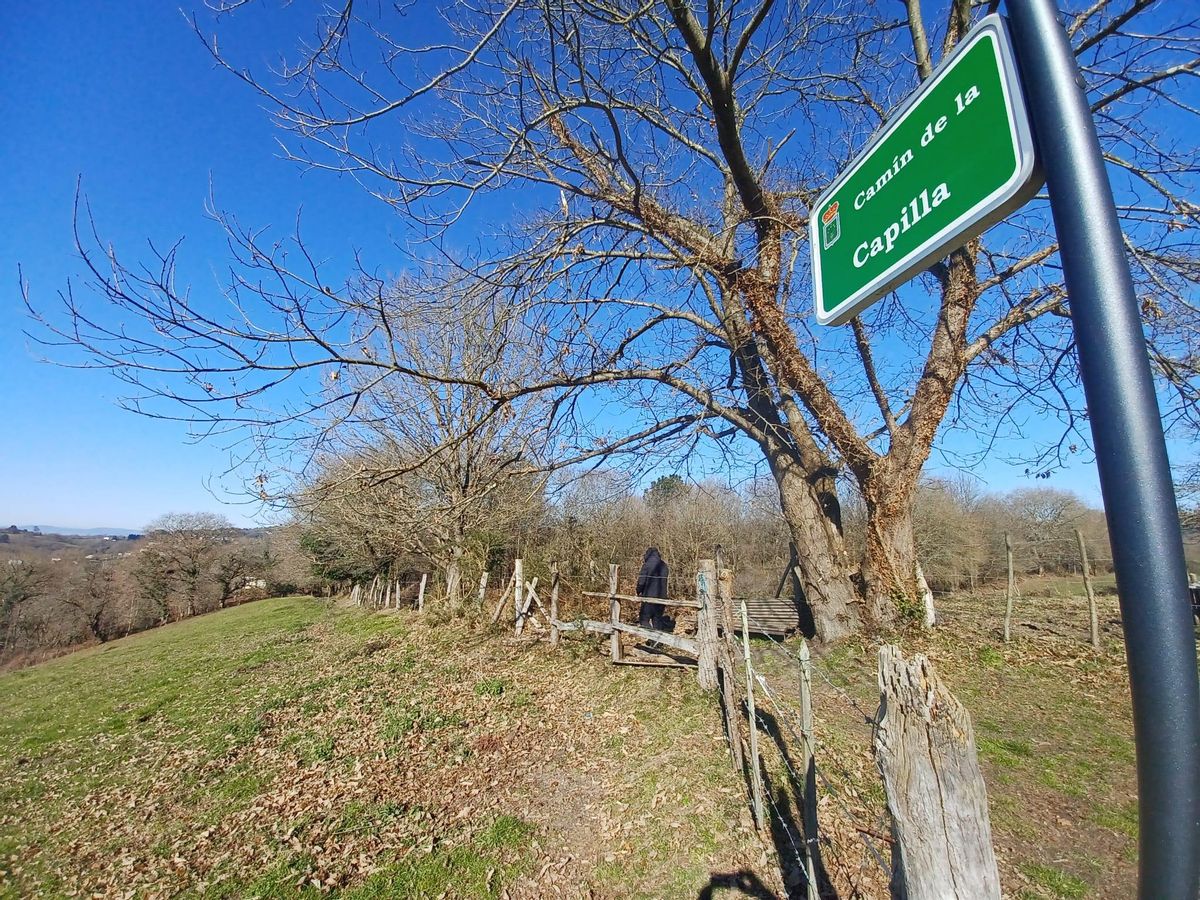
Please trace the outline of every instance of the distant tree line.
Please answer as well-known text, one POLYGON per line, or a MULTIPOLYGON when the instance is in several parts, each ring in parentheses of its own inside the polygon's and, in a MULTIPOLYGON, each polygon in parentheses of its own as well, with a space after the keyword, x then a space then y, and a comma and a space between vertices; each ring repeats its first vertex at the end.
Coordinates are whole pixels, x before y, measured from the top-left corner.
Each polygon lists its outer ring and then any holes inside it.
POLYGON ((149 525, 144 536, 111 544, 112 552, 84 553, 96 540, 68 539, 48 550, 47 537, 12 533, 0 556, 0 663, 18 658, 30 658, 81 644, 107 641, 156 626, 264 596, 312 589, 318 585, 307 579, 307 569, 292 550, 294 541, 243 533, 222 516, 204 513, 166 514, 149 525))
MULTIPOLYGON (((565 576, 594 586, 606 581, 609 562, 635 568, 647 546, 657 546, 673 568, 672 592, 689 592, 698 560, 720 552, 735 569, 739 594, 774 593, 793 559, 789 528, 778 506, 778 494, 769 480, 752 481, 737 490, 713 481, 690 482, 678 475, 661 476, 643 490, 622 472, 600 469, 538 494, 522 491, 501 499, 457 538, 470 551, 456 557, 456 573, 441 561, 452 558, 444 552, 424 554, 416 547, 437 545, 438 529, 415 526, 413 510, 398 513, 382 494, 365 506, 310 511, 299 541, 316 574, 337 586, 418 571, 431 572, 435 583, 425 602, 440 595, 451 609, 462 609, 465 592, 486 569, 494 579, 508 576, 510 560, 518 555, 537 568, 556 561, 565 576)), ((1024 488, 1005 493, 987 493, 971 477, 926 478, 914 503, 919 562, 933 591, 972 591, 1006 577, 1005 534, 1014 542, 1017 574, 1068 574, 1080 571, 1075 529, 1080 529, 1089 544, 1094 570, 1105 571, 1110 557, 1104 514, 1069 492, 1049 487, 1024 488)), ((865 553, 867 520, 861 501, 852 490, 843 490, 844 529, 850 554, 865 553)))
MULTIPOLYGON (((143 538, 118 544, 125 553, 52 555, 30 535, 15 535, 0 553, 0 662, 114 638, 253 599, 286 593, 334 591, 381 576, 392 579, 420 572, 434 576, 426 602, 453 612, 468 610, 467 598, 485 570, 496 580, 507 576, 512 559, 520 555, 534 568, 553 562, 576 584, 600 585, 606 580, 609 562, 633 572, 647 546, 657 546, 673 568, 672 594, 688 594, 698 560, 720 552, 736 572, 738 594, 754 596, 792 587, 782 576, 795 561, 788 527, 771 480, 753 480, 736 489, 714 481, 692 482, 672 473, 641 487, 628 473, 606 468, 554 483, 530 476, 502 479, 468 499, 447 493, 418 469, 346 490, 324 488, 320 479, 345 481, 366 470, 343 461, 325 468, 287 527, 249 535, 219 516, 201 513, 164 515, 149 525, 143 538)), ((1095 569, 1105 571, 1110 557, 1104 515, 1067 491, 1044 486, 991 494, 966 477, 924 479, 917 494, 914 515, 919 561, 934 591, 975 591, 1006 577, 1005 534, 1014 542, 1017 574, 1071 574, 1080 570, 1074 529, 1084 533, 1095 569)), ((844 486, 841 501, 849 553, 865 553, 867 520, 860 497, 844 486)))

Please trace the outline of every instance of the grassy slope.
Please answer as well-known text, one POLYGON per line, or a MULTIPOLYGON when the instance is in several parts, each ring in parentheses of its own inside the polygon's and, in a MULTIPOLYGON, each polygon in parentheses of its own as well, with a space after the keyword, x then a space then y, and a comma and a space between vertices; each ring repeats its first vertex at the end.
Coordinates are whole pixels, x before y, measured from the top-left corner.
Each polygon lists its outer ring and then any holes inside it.
POLYGON ((69 892, 140 895, 295 897, 331 893, 345 897, 488 896, 616 896, 693 897, 721 873, 752 871, 769 885, 773 881, 725 756, 716 711, 687 675, 613 669, 584 646, 553 652, 447 626, 432 630, 411 617, 338 609, 312 599, 266 601, 194 619, 0 677, 0 896, 60 895, 69 892))
MULTIPOLYGON (((556 652, 446 626, 429 629, 412 616, 368 615, 303 599, 265 602, 186 622, 0 678, 0 895, 125 888, 150 894, 185 888, 192 895, 281 897, 332 891, 348 896, 577 896, 589 888, 601 896, 694 897, 717 873, 753 872, 777 891, 740 803, 741 790, 725 760, 714 704, 697 691, 689 674, 612 668, 583 643, 556 652)), ((996 595, 942 601, 943 628, 905 641, 907 651, 924 650, 975 718, 1006 897, 1022 898, 1124 897, 1133 893, 1137 826, 1127 679, 1111 585, 1104 584, 1105 651, 1097 656, 1086 645, 1086 610, 1076 584, 1027 580, 1017 607, 1013 643, 999 641, 1003 601, 996 595)), ((849 644, 817 658, 816 698, 826 863, 844 898, 886 896, 885 885, 858 825, 883 833, 882 801, 864 717, 875 710, 874 647, 849 644)), ((780 688, 794 683, 796 670, 760 643, 761 666, 780 688)), ((770 739, 762 742, 773 785, 785 785, 786 765, 770 739)), ((791 837, 775 835, 785 859, 791 837)))

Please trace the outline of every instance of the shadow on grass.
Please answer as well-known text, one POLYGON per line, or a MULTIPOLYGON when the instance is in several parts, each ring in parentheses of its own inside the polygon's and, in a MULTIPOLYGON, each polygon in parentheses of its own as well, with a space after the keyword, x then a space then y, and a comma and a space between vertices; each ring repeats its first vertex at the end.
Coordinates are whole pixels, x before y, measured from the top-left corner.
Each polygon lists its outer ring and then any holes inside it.
POLYGON ((752 871, 742 870, 737 872, 713 874, 708 882, 698 895, 697 900, 712 900, 717 890, 734 890, 746 897, 761 898, 761 900, 777 900, 777 895, 764 884, 752 871))

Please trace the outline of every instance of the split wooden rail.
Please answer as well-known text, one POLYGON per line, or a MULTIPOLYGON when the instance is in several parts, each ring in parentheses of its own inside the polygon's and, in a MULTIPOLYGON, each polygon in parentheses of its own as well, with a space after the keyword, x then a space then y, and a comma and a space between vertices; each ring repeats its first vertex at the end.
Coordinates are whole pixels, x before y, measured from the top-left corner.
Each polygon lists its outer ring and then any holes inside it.
MULTIPOLYGON (((669 662, 627 657, 622 650, 621 635, 629 635, 646 643, 670 649, 696 658, 696 664, 701 673, 701 682, 706 668, 715 669, 715 641, 706 639, 706 627, 715 637, 716 627, 715 622, 716 610, 709 591, 698 588, 696 599, 670 598, 648 598, 621 593, 618 589, 619 565, 610 565, 608 591, 580 591, 582 596, 607 599, 609 608, 609 618, 605 621, 584 618, 568 621, 558 618, 557 591, 552 594, 553 604, 551 621, 552 641, 556 641, 559 634, 572 631, 580 631, 609 636, 612 663, 648 666, 674 667, 689 666, 690 662, 672 657, 669 662), (622 622, 622 603, 659 603, 667 607, 696 609, 698 613, 697 636, 693 637, 622 622)), ((698 577, 698 586, 703 579, 698 577)))

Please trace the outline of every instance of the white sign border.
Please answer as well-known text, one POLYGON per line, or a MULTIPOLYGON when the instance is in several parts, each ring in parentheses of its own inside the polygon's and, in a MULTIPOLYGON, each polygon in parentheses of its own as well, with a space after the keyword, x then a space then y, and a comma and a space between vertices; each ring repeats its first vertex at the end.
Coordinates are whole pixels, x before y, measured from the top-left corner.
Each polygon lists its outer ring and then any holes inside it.
POLYGON ((901 107, 884 129, 875 136, 821 195, 810 211, 809 224, 813 274, 815 316, 820 325, 842 325, 863 309, 963 243, 963 232, 970 230, 980 233, 1026 203, 1043 183, 1006 23, 1000 14, 991 14, 982 19, 960 45, 901 107), (901 125, 916 106, 946 75, 959 58, 985 37, 993 40, 1001 72, 1001 82, 1011 133, 1016 135, 1014 172, 1000 187, 886 269, 828 313, 823 312, 819 239, 819 212, 831 198, 866 162, 871 153, 901 125))

